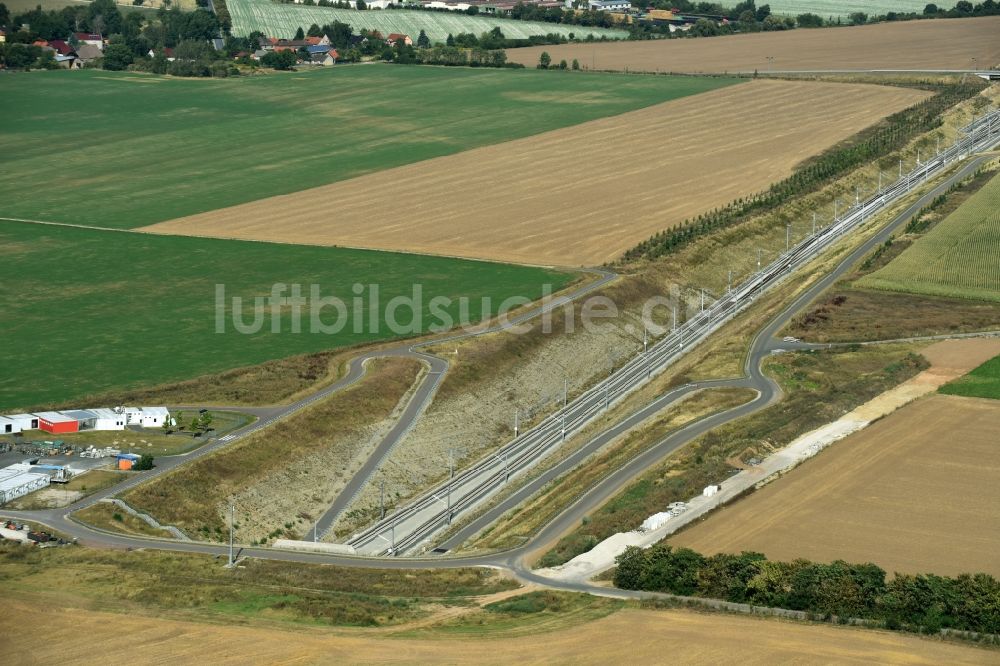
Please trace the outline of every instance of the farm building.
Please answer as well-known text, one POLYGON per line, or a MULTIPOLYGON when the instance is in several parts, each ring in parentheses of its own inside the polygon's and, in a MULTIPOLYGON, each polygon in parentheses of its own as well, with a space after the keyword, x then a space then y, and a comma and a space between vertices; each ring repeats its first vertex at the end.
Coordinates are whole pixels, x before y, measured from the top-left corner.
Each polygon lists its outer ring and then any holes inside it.
POLYGON ((17 433, 26 430, 35 430, 39 428, 39 420, 38 416, 33 414, 21 413, 22 414, 6 415, 3 417, 14 422, 14 426, 12 432, 17 433))
POLYGON ((618 12, 629 12, 632 8, 632 3, 628 0, 589 0, 588 7, 592 10, 618 12))
POLYGON ((169 411, 166 407, 122 407, 112 408, 91 408, 58 412, 52 411, 33 414, 0 415, 0 434, 13 434, 31 430, 41 430, 55 434, 71 433, 89 430, 107 431, 116 430, 123 430, 128 427, 157 428, 162 426, 164 422, 172 422, 169 411))
POLYGON ((96 408, 94 409, 70 410, 63 413, 77 420, 79 424, 79 430, 124 430, 126 425, 126 420, 124 415, 119 413, 114 410, 105 408, 96 408))
POLYGON ((74 418, 59 412, 41 412, 35 415, 38 417, 38 427, 42 430, 54 434, 58 434, 73 433, 79 431, 79 422, 74 418))
POLYGON ((36 490, 49 486, 51 479, 49 474, 31 472, 31 465, 24 463, 18 463, 0 470, 0 505, 4 504, 36 490))
POLYGON ((162 426, 162 424, 170 419, 169 410, 164 407, 119 407, 120 413, 125 416, 126 425, 138 425, 145 428, 154 428, 162 426))
POLYGON ((8 417, 0 416, 0 434, 12 434, 21 432, 17 422, 8 417))

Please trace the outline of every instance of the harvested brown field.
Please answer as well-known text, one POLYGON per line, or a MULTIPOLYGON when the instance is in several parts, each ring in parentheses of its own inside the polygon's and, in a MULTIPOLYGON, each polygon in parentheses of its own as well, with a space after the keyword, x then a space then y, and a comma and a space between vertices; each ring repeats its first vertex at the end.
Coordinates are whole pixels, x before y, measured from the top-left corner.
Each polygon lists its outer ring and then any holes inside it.
POLYGON ((549 52, 553 62, 577 60, 588 69, 687 73, 768 72, 768 57, 774 57, 770 67, 775 71, 851 70, 891 69, 924 70, 970 69, 976 57, 976 67, 986 69, 1000 62, 1000 16, 968 19, 914 21, 817 30, 800 29, 787 32, 768 32, 712 38, 636 41, 593 44, 584 43, 511 49, 507 51, 509 61, 532 67, 536 65, 542 52, 549 52))
POLYGON ((519 140, 413 164, 325 186, 145 227, 146 232, 358 247, 478 258, 543 265, 596 265, 613 259, 638 242, 687 218, 760 190, 790 174, 795 166, 887 116, 927 97, 927 92, 904 88, 853 84, 758 80, 519 140))
POLYGON ((626 653, 628 663, 663 663, 667 654, 671 663, 700 664, 732 663, 751 664, 795 663, 968 664, 996 663, 996 651, 895 633, 838 626, 801 624, 751 617, 683 611, 625 610, 578 626, 546 632, 492 633, 489 637, 436 633, 433 638, 396 638, 382 631, 310 629, 288 631, 273 627, 201 624, 163 617, 157 618, 64 608, 8 598, 0 618, 0 630, 7 636, 19 635, 26 627, 45 626, 45 638, 28 649, 8 649, 7 664, 63 663, 113 665, 189 663, 238 664, 256 663, 279 664, 377 663, 436 664, 602 664, 621 660, 626 653), (129 636, 129 650, 109 648, 124 635, 129 636))
POLYGON ((1000 405, 991 400, 935 395, 912 403, 837 444, 783 477, 671 539, 670 543, 706 553, 752 551, 764 552, 771 559, 790 560, 801 557, 816 561, 874 562, 890 572, 952 574, 979 572, 1000 575, 1000 515, 994 509, 1000 502, 1000 453, 996 436, 1000 429, 1000 405))

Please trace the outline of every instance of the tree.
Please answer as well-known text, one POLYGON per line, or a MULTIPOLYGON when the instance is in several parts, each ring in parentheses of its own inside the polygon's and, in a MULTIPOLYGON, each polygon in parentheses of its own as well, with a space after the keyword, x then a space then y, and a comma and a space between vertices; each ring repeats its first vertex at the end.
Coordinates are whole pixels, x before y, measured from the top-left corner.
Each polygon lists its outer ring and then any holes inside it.
POLYGON ((201 414, 200 421, 200 427, 207 430, 211 425, 213 421, 213 416, 211 412, 207 411, 201 414))
POLYGON ((363 10, 367 9, 367 6, 364 0, 357 0, 356 7, 359 10, 363 10))
POLYGON ((10 21, 10 15, 8 9, 4 3, 0 2, 0 27, 7 26, 10 21))
POLYGON ((296 40, 300 40, 300 41, 305 39, 305 33, 302 27, 300 26, 297 30, 294 36, 295 41, 296 40))
POLYGON ((923 11, 923 15, 935 15, 939 13, 939 9, 938 5, 931 3, 926 5, 923 11))
POLYGON ((540 56, 539 60, 538 69, 548 69, 551 63, 551 56, 547 52, 543 51, 540 56))
POLYGON ((431 44, 430 40, 423 29, 421 29, 416 43, 417 47, 423 49, 430 48, 431 44))
POLYGON ((853 25, 862 25, 868 22, 868 15, 863 12, 855 12, 848 15, 853 25))
POLYGON ((614 585, 620 589, 635 590, 641 589, 645 573, 646 563, 646 556, 643 549, 633 546, 628 546, 616 559, 617 568, 614 575, 614 585))
POLYGON ((769 5, 762 5, 756 9, 755 17, 758 22, 763 22, 767 17, 771 15, 771 9, 769 5))
POLYGON ((133 61, 134 57, 132 51, 123 43, 118 42, 109 44, 105 49, 102 60, 102 69, 112 71, 121 71, 126 69, 133 61))
POLYGON ((578 60, 574 58, 571 66, 572 70, 576 71, 580 70, 580 64, 578 60))
MULTIPOLYGON (((172 420, 169 416, 163 420, 161 427, 165 434, 170 434, 172 431, 172 420)), ((162 57, 162 50, 156 54, 162 57)), ((164 73, 162 72, 155 72, 158 73, 164 73)), ((165 57, 164 60, 165 63, 165 57)))
POLYGON ((271 68, 277 70, 291 70, 297 62, 297 57, 294 51, 286 50, 282 51, 271 51, 265 54, 261 59, 261 64, 265 67, 271 68))
POLYGON ((564 59, 562 59, 559 64, 559 69, 562 70, 566 70, 568 67, 567 61, 564 59))
POLYGON ((141 454, 139 461, 135 465, 133 469, 137 471, 142 471, 149 470, 153 469, 154 465, 154 457, 150 455, 146 454, 141 454))
POLYGON ((306 34, 310 37, 322 37, 323 33, 319 25, 313 23, 309 28, 306 34))
POLYGON ((446 42, 446 46, 453 47, 455 46, 455 39, 454 37, 450 32, 447 36, 446 42))
POLYGON ((813 13, 804 13, 797 16, 796 20, 798 27, 809 28, 815 28, 822 27, 824 22, 822 17, 813 13))

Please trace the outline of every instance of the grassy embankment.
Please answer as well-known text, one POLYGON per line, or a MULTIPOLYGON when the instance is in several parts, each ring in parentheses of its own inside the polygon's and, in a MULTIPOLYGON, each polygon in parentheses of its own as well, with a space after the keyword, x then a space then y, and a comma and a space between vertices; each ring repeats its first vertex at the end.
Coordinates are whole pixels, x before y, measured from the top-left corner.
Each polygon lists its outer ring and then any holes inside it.
MULTIPOLYGON (((368 426, 389 417, 399 401, 411 387, 422 365, 412 359, 389 359, 370 362, 365 378, 348 388, 232 445, 130 491, 122 497, 132 506, 155 516, 161 523, 177 526, 193 537, 222 540, 226 523, 218 508, 224 501, 271 474, 276 473, 322 449, 332 449, 361 432, 368 426)), ((276 525, 271 537, 286 536, 297 538, 311 523, 328 490, 317 490, 324 494, 309 501, 316 506, 303 506, 276 525)), ((343 451, 346 460, 356 455, 357 451, 343 451)), ((299 483, 309 483, 311 479, 301 479, 299 483)))
POLYGON ((865 348, 783 355, 766 363, 765 370, 777 378, 786 396, 782 401, 752 416, 718 428, 694 441, 675 455, 650 470, 584 521, 582 525, 559 541, 539 562, 540 567, 558 565, 587 550, 615 532, 635 528, 649 515, 662 510, 672 501, 685 501, 699 493, 704 486, 724 480, 753 457, 761 458, 789 443, 799 435, 837 419, 845 412, 912 376, 928 365, 927 361, 904 346, 873 349, 865 348))
POLYGON ((841 280, 806 312, 794 320, 787 331, 790 335, 818 342, 879 340, 924 335, 939 335, 1000 328, 1000 306, 996 302, 999 287, 988 282, 997 280, 985 236, 989 234, 989 207, 1000 194, 1000 179, 994 169, 982 172, 934 202, 911 221, 904 230, 841 280))
POLYGON ((370 626, 393 625, 424 616, 429 609, 443 605, 469 605, 469 597, 516 588, 517 584, 490 571, 479 569, 396 571, 252 560, 243 561, 234 571, 223 567, 224 561, 211 556, 150 551, 101 551, 78 547, 40 549, 0 543, 0 579, 9 594, 38 594, 41 602, 83 609, 222 622, 258 621, 312 625, 370 626), (60 571, 60 584, 52 586, 52 571, 60 571))
POLYGON ((102 530, 140 536, 148 536, 170 538, 174 538, 172 534, 165 530, 161 530, 153 527, 141 519, 108 502, 99 502, 87 508, 73 514, 74 519, 102 530))

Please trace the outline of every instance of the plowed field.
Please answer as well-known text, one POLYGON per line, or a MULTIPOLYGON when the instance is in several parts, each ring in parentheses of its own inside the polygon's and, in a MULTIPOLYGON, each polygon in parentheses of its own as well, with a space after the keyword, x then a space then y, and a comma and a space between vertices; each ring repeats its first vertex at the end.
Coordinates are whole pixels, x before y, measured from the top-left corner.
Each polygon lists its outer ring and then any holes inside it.
POLYGON ((995 509, 1000 502, 1000 452, 996 435, 1000 430, 1000 405, 991 400, 935 395, 909 405, 853 435, 758 492, 670 539, 671 544, 687 546, 704 553, 758 551, 773 559, 790 560, 800 557, 818 561, 874 562, 890 572, 953 574, 979 572, 1000 575, 1000 516, 995 509))
POLYGON ((787 32, 768 32, 712 38, 683 39, 591 44, 585 43, 514 49, 508 49, 508 60, 534 67, 542 52, 549 52, 553 62, 579 60, 581 65, 590 69, 697 73, 789 71, 894 69, 927 70, 987 68, 1000 62, 1000 16, 969 19, 927 20, 829 29, 798 29, 787 32))
POLYGON ((359 247, 564 266, 590 265, 612 260, 638 241, 697 214, 760 190, 790 174, 797 163, 834 145, 884 117, 924 99, 928 93, 911 89, 865 85, 759 80, 528 138, 476 149, 312 189, 148 226, 150 232, 359 247))

